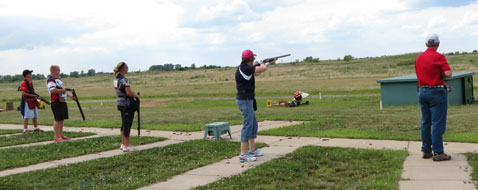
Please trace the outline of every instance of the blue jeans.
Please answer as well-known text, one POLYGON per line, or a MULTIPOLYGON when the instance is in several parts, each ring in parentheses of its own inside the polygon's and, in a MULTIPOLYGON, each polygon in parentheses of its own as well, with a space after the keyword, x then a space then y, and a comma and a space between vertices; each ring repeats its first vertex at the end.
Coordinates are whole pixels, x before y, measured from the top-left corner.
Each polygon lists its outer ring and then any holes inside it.
POLYGON ((241 134, 241 142, 248 142, 249 139, 253 139, 257 138, 258 124, 258 122, 255 115, 253 107, 253 100, 236 100, 236 104, 237 104, 242 114, 243 122, 243 126, 241 134))
POLYGON ((420 88, 419 93, 419 101, 421 108, 422 113, 421 130, 422 148, 422 152, 430 152, 432 151, 439 154, 444 153, 443 146, 443 135, 446 130, 447 104, 448 106, 447 91, 443 88, 420 88))

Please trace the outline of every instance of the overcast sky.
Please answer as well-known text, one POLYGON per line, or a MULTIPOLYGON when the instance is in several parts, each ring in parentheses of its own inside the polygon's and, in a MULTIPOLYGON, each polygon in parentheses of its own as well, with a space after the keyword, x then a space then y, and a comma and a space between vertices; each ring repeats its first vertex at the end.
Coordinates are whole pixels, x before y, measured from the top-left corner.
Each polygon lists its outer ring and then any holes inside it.
POLYGON ((478 3, 474 0, 295 0, 142 0, 138 1, 128 0, 0 0, 0 75, 11 74, 20 74, 23 69, 32 69, 37 73, 47 74, 49 65, 58 63, 64 73, 92 69, 99 71, 111 72, 118 61, 126 61, 132 70, 147 70, 150 65, 172 63, 187 66, 193 63, 197 65, 211 65, 234 66, 239 64, 242 50, 251 49, 258 55, 258 59, 289 53, 293 55, 283 61, 290 61, 308 56, 320 57, 321 60, 341 58, 348 53, 356 57, 394 55, 425 50, 425 36, 429 33, 438 33, 441 39, 440 52, 461 51, 471 51, 478 48, 478 3))

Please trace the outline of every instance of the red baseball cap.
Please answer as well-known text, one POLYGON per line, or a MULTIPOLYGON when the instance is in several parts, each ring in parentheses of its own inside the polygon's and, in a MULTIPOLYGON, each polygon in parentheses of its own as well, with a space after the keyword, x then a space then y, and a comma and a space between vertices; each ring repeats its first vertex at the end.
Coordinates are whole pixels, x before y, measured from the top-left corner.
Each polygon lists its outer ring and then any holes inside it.
POLYGON ((242 53, 242 59, 245 60, 255 56, 258 56, 251 51, 252 50, 246 49, 248 50, 244 50, 242 53))

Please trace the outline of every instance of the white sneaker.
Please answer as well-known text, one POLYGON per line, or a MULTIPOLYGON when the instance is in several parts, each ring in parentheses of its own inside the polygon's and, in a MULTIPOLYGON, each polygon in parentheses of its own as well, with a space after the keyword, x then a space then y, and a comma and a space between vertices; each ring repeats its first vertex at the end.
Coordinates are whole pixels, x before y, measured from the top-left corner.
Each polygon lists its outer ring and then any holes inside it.
POLYGON ((123 150, 123 152, 132 152, 136 150, 131 146, 127 146, 129 147, 124 147, 123 150))
POLYGON ((122 145, 121 143, 120 150, 123 151, 124 147, 123 143, 122 145))
POLYGON ((253 151, 249 151, 249 154, 254 157, 259 157, 264 155, 263 152, 262 152, 257 149, 253 151))
POLYGON ((240 162, 253 162, 257 160, 257 158, 250 155, 248 151, 246 154, 243 154, 239 155, 240 162))

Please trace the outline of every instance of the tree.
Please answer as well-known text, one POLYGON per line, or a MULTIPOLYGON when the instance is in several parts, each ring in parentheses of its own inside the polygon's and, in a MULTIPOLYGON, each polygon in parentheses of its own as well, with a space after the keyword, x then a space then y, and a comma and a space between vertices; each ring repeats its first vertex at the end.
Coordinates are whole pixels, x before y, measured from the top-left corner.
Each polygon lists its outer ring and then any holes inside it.
POLYGON ((351 55, 345 55, 344 58, 344 60, 348 62, 349 61, 353 60, 355 58, 351 55))
POLYGON ((174 66, 174 70, 180 70, 182 68, 181 64, 177 64, 174 66))
POLYGON ((79 72, 77 71, 73 71, 75 72, 70 72, 70 77, 73 78, 79 78, 79 72))
POLYGON ((68 75, 64 73, 60 73, 60 77, 63 78, 68 78, 68 75))
POLYGON ((311 57, 313 56, 309 56, 307 57, 302 61, 305 62, 313 62, 317 63, 321 61, 320 60, 317 56, 317 58, 311 57))
POLYGON ((88 76, 95 76, 96 75, 96 71, 93 69, 89 69, 87 73, 88 76))
POLYGON ((190 68, 192 69, 196 69, 196 66, 194 62, 193 64, 191 64, 190 68))

